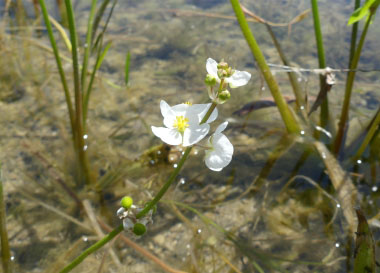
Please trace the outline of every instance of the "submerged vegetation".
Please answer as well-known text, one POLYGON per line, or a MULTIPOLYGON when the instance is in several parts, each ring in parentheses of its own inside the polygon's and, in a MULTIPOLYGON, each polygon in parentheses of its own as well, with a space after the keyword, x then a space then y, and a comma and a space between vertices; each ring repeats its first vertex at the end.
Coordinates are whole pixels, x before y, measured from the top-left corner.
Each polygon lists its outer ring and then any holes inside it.
POLYGON ((0 225, 3 272, 334 272, 376 272, 376 239, 379 217, 380 96, 378 92, 380 58, 375 13, 380 4, 378 0, 356 1, 350 4, 317 2, 285 1, 276 9, 267 9, 272 1, 250 4, 232 0, 228 4, 221 1, 170 1, 162 5, 153 1, 51 1, 42 0, 30 2, 7 0, 2 11, 0 36, 0 120, 2 124, 0 166, 0 225), (334 10, 334 17, 328 15, 328 10, 334 10))

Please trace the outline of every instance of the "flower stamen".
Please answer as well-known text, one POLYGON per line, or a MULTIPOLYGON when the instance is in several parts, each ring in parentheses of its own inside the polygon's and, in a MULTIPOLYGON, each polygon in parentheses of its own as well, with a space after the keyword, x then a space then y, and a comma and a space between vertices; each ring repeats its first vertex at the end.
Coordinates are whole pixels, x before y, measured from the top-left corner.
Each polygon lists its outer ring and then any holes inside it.
POLYGON ((184 117, 185 116, 176 116, 176 119, 173 125, 174 128, 178 128, 177 129, 180 133, 184 133, 185 129, 189 127, 188 120, 189 122, 189 119, 184 117))

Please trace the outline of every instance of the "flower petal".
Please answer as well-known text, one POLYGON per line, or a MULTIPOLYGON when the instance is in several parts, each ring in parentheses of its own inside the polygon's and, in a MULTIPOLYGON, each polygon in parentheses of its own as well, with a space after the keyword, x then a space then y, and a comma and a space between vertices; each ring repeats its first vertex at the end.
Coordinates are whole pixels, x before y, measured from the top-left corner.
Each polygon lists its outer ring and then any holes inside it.
POLYGON ((208 134, 210 127, 207 123, 204 124, 196 126, 189 126, 191 127, 185 129, 183 136, 183 146, 189 146, 193 145, 201 140, 208 134))
POLYGON ((228 124, 228 121, 226 121, 222 123, 216 128, 218 129, 216 129, 214 134, 217 135, 215 134, 220 134, 224 131, 228 124))
POLYGON ((173 112, 169 104, 167 104, 163 99, 162 101, 161 99, 160 104, 161 113, 164 118, 169 115, 173 115, 173 112))
MULTIPOLYGON (((195 104, 190 107, 192 108, 189 108, 189 114, 192 113, 196 114, 198 117, 198 122, 199 124, 208 111, 211 105, 211 103, 207 103, 209 104, 195 104)), ((218 114, 218 111, 216 107, 214 110, 207 121, 206 122, 206 123, 210 123, 217 119, 218 114)))
POLYGON ((152 132, 164 142, 170 145, 180 145, 182 142, 182 136, 180 132, 179 132, 175 129, 167 128, 163 127, 159 127, 151 126, 152 132))
POLYGON ((213 150, 210 151, 210 150, 206 152, 206 156, 205 160, 206 166, 210 169, 214 171, 220 171, 230 163, 232 159, 233 151, 233 146, 226 136, 222 134, 213 134, 211 142, 212 142, 213 150))
POLYGON ((217 73, 218 68, 217 67, 218 63, 214 60, 212 58, 208 58, 206 62, 206 69, 208 73, 209 74, 214 77, 217 81, 218 82, 220 82, 220 80, 217 73))
POLYGON ((251 78, 251 74, 245 71, 243 71, 235 70, 235 71, 231 77, 225 79, 230 85, 231 88, 234 88, 246 85, 250 79, 251 78))
POLYGON ((176 116, 185 116, 186 111, 189 109, 190 105, 189 104, 181 103, 183 104, 178 104, 174 106, 171 107, 172 111, 174 112, 176 116))

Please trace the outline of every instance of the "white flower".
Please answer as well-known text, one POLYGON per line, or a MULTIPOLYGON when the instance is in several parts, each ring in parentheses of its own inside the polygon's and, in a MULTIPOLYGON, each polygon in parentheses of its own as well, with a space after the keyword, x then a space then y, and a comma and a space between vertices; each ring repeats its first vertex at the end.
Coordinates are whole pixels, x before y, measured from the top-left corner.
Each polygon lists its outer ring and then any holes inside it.
POLYGON ((170 145, 177 145, 190 146, 202 140, 207 134, 209 130, 209 123, 215 120, 218 114, 216 108, 206 123, 199 125, 200 122, 207 112, 211 104, 197 104, 193 105, 185 104, 180 104, 170 107, 163 99, 160 103, 161 113, 164 118, 163 122, 166 127, 159 127, 151 126, 152 132, 164 142, 170 145))
POLYGON ((209 148, 206 152, 205 163, 208 168, 214 171, 220 171, 230 163, 231 161, 234 149, 233 146, 226 136, 222 132, 227 126, 229 122, 224 122, 218 126, 214 134, 208 139, 209 148))
MULTIPOLYGON (((229 84, 231 88, 234 88, 246 85, 250 79, 251 78, 251 74, 245 71, 234 70, 234 72, 230 77, 226 77, 224 80, 229 84)), ((214 60, 212 58, 208 58, 206 64, 206 69, 208 73, 209 74, 213 77, 220 83, 220 79, 218 75, 218 63, 214 60)))

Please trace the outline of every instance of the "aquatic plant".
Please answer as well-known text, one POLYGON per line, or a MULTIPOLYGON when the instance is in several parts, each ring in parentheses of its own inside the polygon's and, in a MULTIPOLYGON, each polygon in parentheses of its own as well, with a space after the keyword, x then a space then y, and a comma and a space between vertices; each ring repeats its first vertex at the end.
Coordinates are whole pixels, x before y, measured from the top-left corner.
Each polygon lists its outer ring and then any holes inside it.
POLYGON ((95 182, 91 173, 91 169, 87 153, 87 146, 84 141, 88 138, 86 126, 89 100, 92 89, 95 76, 110 46, 110 42, 103 46, 103 36, 116 1, 113 2, 113 6, 106 23, 103 29, 97 37, 94 37, 106 7, 110 1, 104 1, 96 14, 96 0, 91 1, 90 14, 87 27, 82 66, 79 66, 79 53, 78 36, 72 4, 70 0, 65 0, 65 5, 70 37, 69 49, 72 54, 72 60, 74 84, 74 103, 73 105, 65 73, 62 66, 61 58, 53 32, 45 2, 44 0, 39 0, 42 12, 52 47, 59 72, 64 92, 69 115, 73 142, 79 164, 81 177, 77 181, 79 186, 83 181, 87 184, 94 184, 95 182), (90 82, 87 81, 89 57, 94 50, 96 53, 96 61, 90 77, 90 82))
MULTIPOLYGON (((214 90, 215 85, 217 87, 216 91, 208 92, 213 94, 211 104, 197 104, 191 105, 188 103, 179 104, 171 107, 163 100, 160 104, 161 112, 164 118, 163 124, 167 127, 158 127, 152 126, 153 133, 163 141, 171 145, 181 145, 186 148, 180 160, 174 170, 160 190, 155 196, 152 201, 148 202, 145 207, 141 209, 133 206, 130 197, 124 197, 121 202, 122 206, 117 212, 117 216, 124 222, 116 228, 105 237, 90 247, 63 269, 59 272, 64 273, 69 272, 89 255, 111 240, 124 229, 131 231, 139 236, 145 233, 147 224, 152 221, 153 210, 158 202, 159 202, 176 178, 188 157, 194 145, 203 139, 207 134, 209 130, 209 124, 216 119, 218 114, 216 106, 224 103, 230 98, 224 96, 225 92, 230 84, 236 87, 246 85, 251 77, 249 72, 235 70, 223 61, 218 64, 213 59, 209 58, 206 63, 206 69, 209 74, 206 77, 206 83, 209 90, 214 90), (234 78, 234 73, 238 73, 234 78)), ((225 122, 218 126, 215 132, 210 138, 206 153, 205 161, 208 168, 214 171, 219 171, 223 168, 228 165, 231 160, 233 151, 233 147, 225 135, 221 133, 226 127, 228 123, 225 122)))

